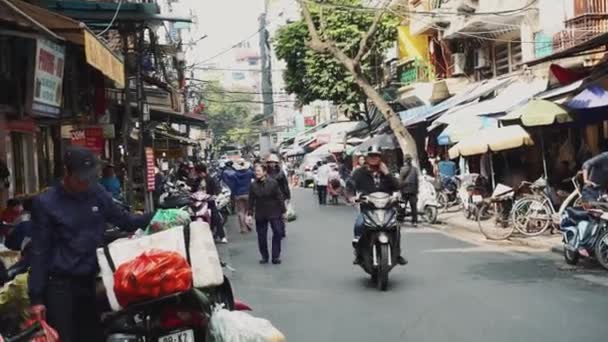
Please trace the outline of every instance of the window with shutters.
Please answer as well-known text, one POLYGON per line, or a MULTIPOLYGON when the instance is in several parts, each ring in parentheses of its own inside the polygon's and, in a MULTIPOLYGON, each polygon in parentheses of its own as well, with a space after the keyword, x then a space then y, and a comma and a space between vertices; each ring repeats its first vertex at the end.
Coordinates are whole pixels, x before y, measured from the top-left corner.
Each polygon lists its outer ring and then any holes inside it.
POLYGON ((506 42, 504 43, 497 43, 494 47, 495 76, 503 75, 520 69, 522 61, 522 51, 520 42, 506 42))

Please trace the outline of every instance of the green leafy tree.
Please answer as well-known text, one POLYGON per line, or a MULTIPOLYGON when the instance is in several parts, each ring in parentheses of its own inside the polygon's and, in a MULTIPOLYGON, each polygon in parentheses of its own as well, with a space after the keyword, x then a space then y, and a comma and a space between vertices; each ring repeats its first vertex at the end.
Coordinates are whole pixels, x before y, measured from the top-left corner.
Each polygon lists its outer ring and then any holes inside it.
MULTIPOLYGON (((352 119, 363 120, 370 123, 371 119, 367 104, 367 97, 355 81, 353 75, 337 60, 331 55, 318 53, 308 46, 309 34, 307 24, 303 19, 289 24, 280 28, 274 40, 274 46, 278 58, 286 61, 286 69, 284 75, 287 91, 296 95, 300 103, 307 104, 316 100, 328 100, 341 106, 352 119)), ((367 12, 336 9, 322 11, 324 7, 315 7, 311 12, 316 22, 323 20, 323 31, 325 36, 335 41, 337 46, 351 54, 356 54, 359 48, 359 42, 362 36, 372 24, 374 20, 374 15, 367 12)), ((371 83, 376 84, 382 80, 382 62, 384 53, 394 45, 396 34, 397 19, 391 16, 384 16, 379 22, 374 41, 370 43, 366 56, 361 62, 361 70, 363 74, 371 83)), ((341 5, 356 6, 361 5, 361 0, 343 0, 335 2, 341 5)))
POLYGON ((288 68, 285 78, 289 91, 296 94, 302 102, 306 103, 318 98, 331 100, 338 104, 344 103, 352 107, 367 100, 371 101, 387 120, 400 146, 403 153, 410 153, 417 161, 415 141, 402 124, 398 116, 380 93, 374 86, 375 75, 374 68, 382 58, 382 53, 390 45, 389 40, 396 41, 395 29, 397 22, 387 13, 392 1, 387 0, 374 12, 354 8, 362 5, 361 0, 325 0, 317 2, 306 0, 297 0, 302 10, 303 21, 290 24, 279 36, 276 43, 277 54, 287 62, 288 68), (292 54, 289 49, 296 50, 292 54))
POLYGON ((231 92, 225 89, 217 82, 199 82, 189 86, 189 108, 193 108, 204 102, 205 108, 203 114, 207 116, 207 121, 209 128, 214 134, 216 141, 219 145, 226 144, 240 143, 240 137, 244 134, 239 130, 246 129, 251 118, 255 113, 255 103, 253 95, 245 92, 231 92))

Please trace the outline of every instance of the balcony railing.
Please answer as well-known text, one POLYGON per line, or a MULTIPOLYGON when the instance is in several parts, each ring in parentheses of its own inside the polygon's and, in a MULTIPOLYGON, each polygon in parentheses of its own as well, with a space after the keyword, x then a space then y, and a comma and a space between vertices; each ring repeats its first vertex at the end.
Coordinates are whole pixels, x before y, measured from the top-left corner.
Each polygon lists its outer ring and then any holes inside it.
POLYGON ((608 13, 608 0, 574 0, 574 16, 577 17, 582 15, 591 14, 604 14, 608 13))
POLYGON ((406 62, 398 67, 399 83, 400 86, 406 86, 410 85, 414 83, 423 82, 427 82, 431 80, 433 75, 431 67, 426 63, 417 59, 413 59, 406 62))
POLYGON ((570 19, 566 21, 566 29, 556 34, 553 40, 553 50, 558 50, 567 48, 589 40, 602 33, 608 32, 608 13, 602 14, 586 14, 570 19))

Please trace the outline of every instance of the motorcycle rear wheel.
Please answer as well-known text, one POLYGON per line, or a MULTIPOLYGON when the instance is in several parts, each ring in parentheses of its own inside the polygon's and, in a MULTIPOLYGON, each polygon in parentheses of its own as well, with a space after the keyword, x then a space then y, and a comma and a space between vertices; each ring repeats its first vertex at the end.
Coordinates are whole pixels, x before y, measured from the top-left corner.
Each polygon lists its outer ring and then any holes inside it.
POLYGON ((382 244, 379 251, 380 257, 377 273, 376 283, 378 290, 386 291, 388 287, 389 261, 389 250, 390 246, 387 244, 382 244))
POLYGON ((424 215, 426 219, 429 224, 434 224, 437 222, 438 214, 438 208, 436 207, 430 206, 426 206, 424 209, 424 215))
POLYGON ((595 245, 595 256, 602 267, 608 270, 608 231, 604 231, 601 235, 595 245))

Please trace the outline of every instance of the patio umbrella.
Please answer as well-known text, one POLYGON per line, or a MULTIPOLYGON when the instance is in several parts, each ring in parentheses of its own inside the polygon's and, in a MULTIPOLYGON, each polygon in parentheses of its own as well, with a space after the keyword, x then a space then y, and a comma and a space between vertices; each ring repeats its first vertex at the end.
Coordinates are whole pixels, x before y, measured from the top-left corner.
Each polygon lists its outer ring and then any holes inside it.
POLYGON ((468 156, 482 154, 489 152, 496 152, 516 148, 523 146, 532 146, 534 143, 528 132, 518 125, 498 127, 483 129, 476 135, 467 137, 449 149, 449 156, 453 159, 459 156, 468 156))
POLYGON ((393 150, 399 148, 399 146, 393 134, 389 133, 379 134, 372 137, 368 139, 355 148, 353 152, 360 152, 364 153, 367 152, 368 148, 374 145, 378 146, 380 149, 389 150, 393 150))
MULTIPOLYGON (((553 102, 546 100, 537 100, 532 100, 526 104, 512 111, 499 120, 504 121, 521 120, 522 125, 528 127, 550 125, 556 123, 562 123, 574 121, 569 112, 563 107, 553 102)), ((541 133, 541 146, 543 157, 543 166, 545 178, 548 176, 544 143, 544 139, 541 133)))
POLYGON ((573 118, 565 108, 553 102, 546 100, 537 100, 530 100, 528 103, 517 108, 510 112, 499 120, 504 121, 521 120, 522 125, 528 127, 550 125, 556 123, 564 123, 573 121, 573 118))
POLYGON ((448 124, 448 125, 437 138, 438 145, 450 145, 458 142, 468 137, 477 135, 476 134, 481 130, 494 127, 497 127, 497 120, 493 118, 474 115, 467 116, 463 116, 459 121, 454 121, 448 124))

